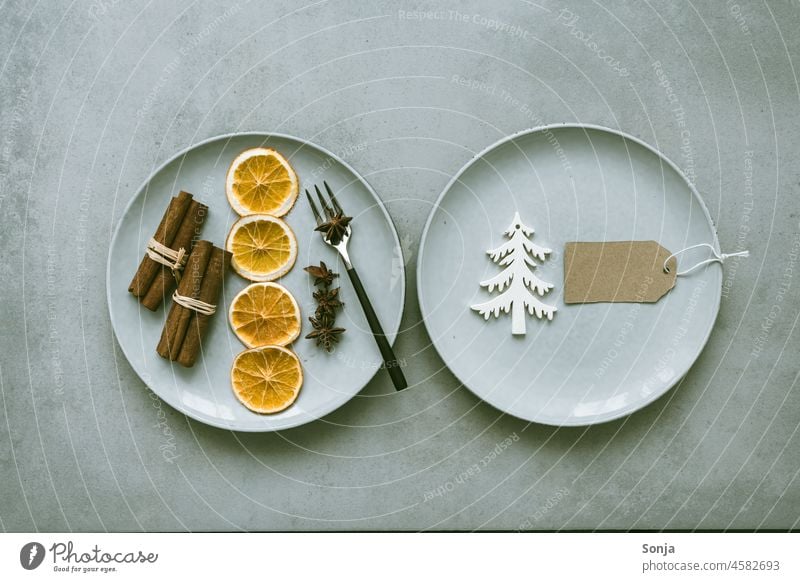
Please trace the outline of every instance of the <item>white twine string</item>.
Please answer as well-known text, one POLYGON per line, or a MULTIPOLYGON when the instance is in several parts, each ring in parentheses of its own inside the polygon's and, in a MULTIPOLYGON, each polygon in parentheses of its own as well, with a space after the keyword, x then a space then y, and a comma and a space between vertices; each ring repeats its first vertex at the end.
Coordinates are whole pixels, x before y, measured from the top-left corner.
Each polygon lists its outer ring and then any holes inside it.
POLYGON ((176 251, 160 243, 152 237, 147 244, 146 251, 148 256, 153 260, 169 268, 172 272, 177 282, 180 282, 180 272, 184 267, 187 257, 186 250, 182 247, 176 251))
POLYGON ((712 245, 707 243, 701 243, 683 249, 672 254, 664 261, 663 268, 664 272, 669 273, 670 271, 667 264, 671 258, 676 257, 685 252, 696 248, 707 247, 710 249, 714 256, 700 262, 685 270, 676 272, 676 277, 685 275, 695 270, 704 265, 716 262, 723 264, 725 260, 731 257, 749 257, 749 250, 729 254, 723 253, 718 253, 712 245))
POLYGON ((216 310, 216 305, 210 304, 191 297, 180 295, 177 290, 171 295, 174 302, 184 307, 195 311, 201 314, 210 316, 214 314, 216 310))

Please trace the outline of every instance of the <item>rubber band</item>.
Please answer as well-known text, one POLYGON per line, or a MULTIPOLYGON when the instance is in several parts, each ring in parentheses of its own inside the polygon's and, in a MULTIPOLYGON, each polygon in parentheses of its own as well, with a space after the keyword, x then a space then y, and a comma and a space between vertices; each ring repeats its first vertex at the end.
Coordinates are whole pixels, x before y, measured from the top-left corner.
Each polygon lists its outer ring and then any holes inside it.
POLYGON ((153 238, 148 241, 146 249, 147 254, 152 260, 169 268, 178 283, 180 282, 181 275, 180 273, 184 267, 187 259, 187 255, 186 250, 182 247, 176 251, 164 245, 153 238))
POLYGON ((723 264, 725 260, 731 257, 749 257, 749 251, 747 250, 729 254, 723 253, 718 253, 712 245, 707 243, 701 243, 683 249, 672 254, 664 261, 663 269, 666 274, 670 272, 668 265, 669 260, 685 252, 696 248, 707 247, 710 249, 714 256, 708 259, 702 261, 685 270, 676 272, 676 277, 685 275, 704 265, 716 262, 723 264))
POLYGON ((216 305, 210 304, 194 298, 180 295, 177 290, 171 295, 174 302, 188 309, 193 310, 201 314, 211 316, 216 312, 216 305))

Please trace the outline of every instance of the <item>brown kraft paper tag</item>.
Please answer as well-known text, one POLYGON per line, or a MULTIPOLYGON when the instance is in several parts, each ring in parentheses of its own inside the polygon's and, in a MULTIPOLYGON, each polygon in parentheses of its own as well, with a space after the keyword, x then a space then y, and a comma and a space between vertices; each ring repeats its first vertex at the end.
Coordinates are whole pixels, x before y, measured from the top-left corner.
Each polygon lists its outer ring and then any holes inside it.
POLYGON ((655 241, 618 241, 614 242, 569 242, 565 244, 564 265, 564 300, 566 304, 582 303, 615 302, 655 303, 675 286, 677 260, 673 256, 667 264, 669 273, 664 271, 664 263, 671 253, 655 241))

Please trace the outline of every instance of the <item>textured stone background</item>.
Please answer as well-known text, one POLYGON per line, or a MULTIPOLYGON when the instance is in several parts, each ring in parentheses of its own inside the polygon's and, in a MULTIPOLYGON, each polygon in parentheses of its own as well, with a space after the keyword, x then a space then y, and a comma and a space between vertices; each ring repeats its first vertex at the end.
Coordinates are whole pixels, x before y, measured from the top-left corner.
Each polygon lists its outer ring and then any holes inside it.
POLYGON ((0 214, 2 221, 0 375, 0 528, 7 530, 203 530, 791 528, 800 517, 800 460, 797 320, 800 312, 799 116, 800 8, 797 1, 561 3, 553 0, 456 3, 323 1, 317 2, 124 2, 115 0, 32 2, 10 1, 0 5, 0 214), (480 403, 443 368, 420 322, 414 267, 421 228, 438 192, 471 155, 512 131, 559 121, 588 122, 621 129, 654 144, 693 175, 711 211, 724 249, 750 248, 752 258, 726 266, 725 292, 716 328, 704 352, 683 382, 655 404, 629 418, 584 430, 527 425, 480 403), (415 388, 394 395, 388 378, 381 374, 353 401, 319 423, 277 434, 233 434, 203 426, 161 404, 132 372, 115 343, 105 301, 106 248, 122 209, 151 170, 176 151, 205 138, 239 130, 279 131, 305 137, 339 153, 367 177, 389 206, 409 260, 407 307, 397 351, 415 388), (486 464, 481 461, 509 435, 516 441, 486 464), (413 20, 412 11, 435 11, 413 20))

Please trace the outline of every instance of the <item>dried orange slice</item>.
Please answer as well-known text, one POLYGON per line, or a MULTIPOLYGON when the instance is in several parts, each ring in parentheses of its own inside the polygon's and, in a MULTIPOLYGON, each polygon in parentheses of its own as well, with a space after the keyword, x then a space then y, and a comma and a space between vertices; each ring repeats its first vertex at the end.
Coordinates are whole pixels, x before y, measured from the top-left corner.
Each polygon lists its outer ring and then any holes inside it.
POLYGON ((271 345, 285 346, 297 338, 301 328, 300 309, 294 298, 287 289, 276 283, 267 282, 263 283, 253 283, 241 291, 233 300, 229 309, 229 321, 235 334, 249 348, 271 345))
POLYGON ((282 220, 270 215, 249 215, 241 218, 233 225, 226 241, 226 250, 232 253, 232 265, 239 274, 248 280, 261 282, 274 280, 286 274, 294 265, 297 254, 297 243, 293 230, 282 220))
POLYGON ((229 168, 226 179, 226 193, 230 204, 237 213, 242 216, 250 214, 271 214, 275 216, 283 216, 291 209, 297 197, 299 190, 297 175, 287 160, 274 149, 258 147, 246 150, 236 157, 229 168))
POLYGON ((247 350, 239 354, 234 360, 231 372, 231 382, 234 393, 241 403, 252 411, 260 413, 272 413, 279 412, 287 408, 296 400, 303 382, 303 375, 299 360, 293 352, 281 346, 265 346, 247 350))

